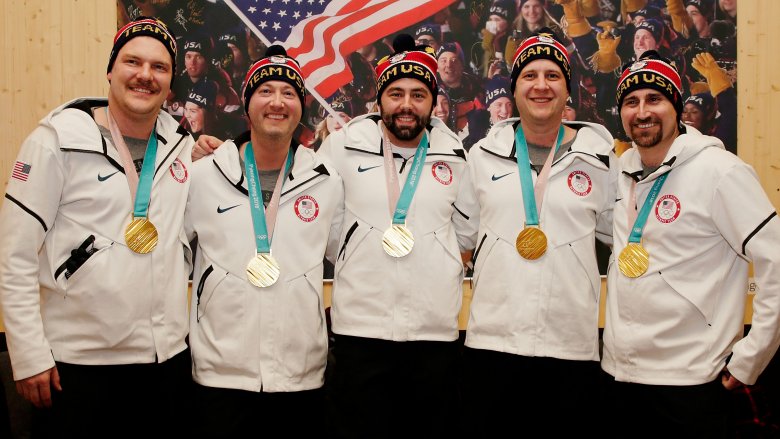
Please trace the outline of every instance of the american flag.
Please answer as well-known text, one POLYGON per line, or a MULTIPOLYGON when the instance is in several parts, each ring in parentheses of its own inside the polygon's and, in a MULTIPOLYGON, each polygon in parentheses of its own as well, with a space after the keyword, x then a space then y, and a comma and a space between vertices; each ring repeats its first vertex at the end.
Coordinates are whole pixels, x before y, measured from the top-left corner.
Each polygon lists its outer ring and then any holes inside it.
POLYGON ((12 173, 12 178, 14 178, 23 181, 27 181, 29 174, 31 170, 31 165, 20 161, 16 161, 12 173))
POLYGON ((265 43, 278 43, 285 47, 289 55, 300 63, 307 87, 322 96, 330 96, 339 88, 353 79, 345 60, 346 56, 363 46, 420 21, 451 4, 455 0, 225 0, 246 25, 265 43))

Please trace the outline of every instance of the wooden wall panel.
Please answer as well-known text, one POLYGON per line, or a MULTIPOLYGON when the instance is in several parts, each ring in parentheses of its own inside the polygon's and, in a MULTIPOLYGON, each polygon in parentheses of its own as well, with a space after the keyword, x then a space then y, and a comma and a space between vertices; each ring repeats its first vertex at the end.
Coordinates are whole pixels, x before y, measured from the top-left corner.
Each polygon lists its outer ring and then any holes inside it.
POLYGON ((4 194, 8 179, 20 145, 42 117, 65 101, 80 96, 105 96, 108 90, 105 71, 112 40, 116 30, 116 4, 109 0, 1 0, 0 5, 2 43, 0 69, 0 130, 2 142, 0 149, 0 194, 4 194))
POLYGON ((777 51, 777 43, 780 39, 780 28, 777 24, 780 17, 780 2, 773 0, 744 0, 739 2, 738 23, 738 134, 739 138, 738 155, 753 166, 761 179, 762 184, 776 208, 780 208, 780 149, 777 145, 779 135, 772 130, 780 125, 780 57, 776 56, 777 51))

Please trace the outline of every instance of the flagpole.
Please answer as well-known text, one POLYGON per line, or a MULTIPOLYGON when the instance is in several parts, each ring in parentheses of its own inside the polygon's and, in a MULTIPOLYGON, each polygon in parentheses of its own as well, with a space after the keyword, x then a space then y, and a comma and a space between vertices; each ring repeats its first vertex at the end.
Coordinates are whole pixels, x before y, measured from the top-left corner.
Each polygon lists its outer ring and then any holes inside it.
MULTIPOLYGON (((224 0, 225 2, 242 21, 261 41, 266 47, 270 47, 272 44, 255 25, 248 17, 244 15, 240 9, 234 4, 232 0, 224 0)), ((340 122, 342 126, 346 125, 346 122, 316 90, 306 87, 306 88, 310 93, 330 115, 340 122)), ((305 84, 305 77, 304 79, 304 86, 305 84)), ((285 44, 281 43, 279 44, 283 45, 285 44)))

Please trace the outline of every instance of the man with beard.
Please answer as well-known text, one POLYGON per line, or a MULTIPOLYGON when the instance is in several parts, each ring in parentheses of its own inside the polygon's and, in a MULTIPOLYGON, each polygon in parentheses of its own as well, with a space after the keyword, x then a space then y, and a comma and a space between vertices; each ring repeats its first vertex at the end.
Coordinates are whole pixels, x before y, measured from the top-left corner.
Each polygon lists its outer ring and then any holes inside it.
POLYGON ((616 424, 615 437, 658 437, 669 432, 686 437, 731 437, 729 391, 744 384, 753 385, 778 348, 780 337, 780 257, 780 222, 753 169, 736 156, 724 150, 722 142, 681 123, 682 110, 681 79, 676 69, 654 51, 648 51, 621 74, 616 97, 624 129, 635 145, 621 156, 614 220, 614 252, 617 262, 610 266, 602 369, 609 374, 606 385, 610 413, 616 424), (742 338, 748 269, 751 262, 758 289, 753 302, 752 326, 746 337, 742 338))
POLYGON ((337 168, 345 187, 345 212, 338 247, 333 288, 332 320, 335 337, 335 371, 334 388, 340 433, 347 438, 374 438, 414 436, 432 438, 452 436, 447 428, 454 427, 453 416, 458 411, 455 370, 458 348, 458 315, 461 304, 463 267, 453 217, 459 216, 456 201, 464 183, 465 154, 457 137, 439 118, 431 118, 437 91, 437 62, 428 46, 415 46, 411 36, 403 34, 394 41, 395 54, 380 61, 376 68, 379 112, 358 117, 326 139, 319 151, 337 168))
POLYGON ((571 67, 567 50, 547 27, 522 42, 515 53, 509 88, 520 116, 497 122, 483 139, 470 149, 467 167, 469 186, 460 208, 480 230, 471 229, 469 248, 475 247, 473 290, 464 354, 464 400, 471 403, 464 437, 501 438, 521 424, 533 431, 546 431, 550 437, 576 437, 598 432, 596 411, 599 375, 599 331, 598 324, 600 281, 594 246, 596 239, 611 245, 611 217, 614 200, 614 169, 610 167, 613 138, 602 125, 572 121, 562 123, 562 114, 571 90, 571 67))
POLYGON ((183 237, 183 219, 188 192, 192 138, 169 114, 159 111, 175 75, 176 41, 165 25, 155 18, 142 17, 123 26, 115 36, 107 70, 108 99, 81 98, 64 104, 44 118, 21 147, 0 215, 0 299, 17 390, 37 407, 52 407, 52 422, 61 438, 183 436, 181 420, 189 415, 190 357, 187 347, 187 286, 190 252, 183 237))

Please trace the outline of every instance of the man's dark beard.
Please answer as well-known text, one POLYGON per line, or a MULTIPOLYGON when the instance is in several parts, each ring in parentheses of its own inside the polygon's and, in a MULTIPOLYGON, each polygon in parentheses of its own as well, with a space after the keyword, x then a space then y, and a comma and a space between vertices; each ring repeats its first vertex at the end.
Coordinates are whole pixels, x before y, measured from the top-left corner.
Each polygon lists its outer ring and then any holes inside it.
POLYGON ((632 127, 632 139, 637 146, 644 147, 652 147, 657 145, 661 142, 663 135, 663 126, 660 126, 656 134, 654 135, 646 135, 633 137, 633 133, 634 129, 632 127))
POLYGON ((421 133, 430 122, 430 116, 422 117, 415 115, 411 112, 400 112, 402 113, 390 114, 383 114, 382 117, 384 124, 397 139, 404 141, 413 140, 421 133), (401 128, 396 125, 395 121, 395 117, 400 116, 407 116, 410 115, 414 117, 416 122, 414 126, 410 128, 401 128))

